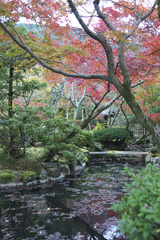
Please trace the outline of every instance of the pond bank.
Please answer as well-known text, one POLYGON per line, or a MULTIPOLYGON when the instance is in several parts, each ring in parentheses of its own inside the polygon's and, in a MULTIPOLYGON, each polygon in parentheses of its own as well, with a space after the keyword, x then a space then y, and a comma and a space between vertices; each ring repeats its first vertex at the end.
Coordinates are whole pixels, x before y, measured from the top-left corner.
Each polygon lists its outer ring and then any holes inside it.
POLYGON ((107 158, 109 160, 115 159, 123 161, 130 161, 130 160, 134 162, 137 161, 141 161, 139 162, 145 161, 146 163, 146 159, 147 159, 151 158, 151 154, 148 152, 143 152, 129 151, 125 151, 109 150, 111 151, 96 152, 92 152, 88 153, 90 154, 90 159, 99 158, 107 158))
MULTIPOLYGON (((62 167, 61 168, 60 164, 52 162, 47 162, 49 163, 43 163, 43 167, 40 176, 37 178, 36 176, 32 175, 27 178, 17 182, 15 178, 13 180, 11 179, 7 180, 9 181, 5 183, 0 182, 0 190, 22 189, 29 189, 47 186, 49 187, 53 186, 53 184, 57 182, 61 182, 72 174, 71 173, 69 166, 66 164, 62 167)), ((80 165, 75 166, 73 170, 73 174, 75 175, 78 174, 85 169, 86 165, 86 163, 85 162, 80 165)))
MULTIPOLYGON (((65 180, 69 176, 78 174, 83 171, 86 167, 86 162, 79 164, 77 164, 74 168, 72 172, 71 173, 70 167, 66 164, 65 163, 62 167, 59 162, 50 162, 46 163, 42 163, 42 169, 40 174, 39 177, 32 175, 29 176, 25 179, 20 180, 15 178, 13 179, 9 179, 5 182, 3 182, 1 178, 0 181, 0 190, 21 189, 30 189, 40 187, 49 187, 53 186, 56 182, 61 182, 65 180)), ((89 161, 97 161, 104 160, 107 162, 113 161, 125 163, 139 163, 137 162, 147 163, 151 162, 152 164, 156 164, 160 167, 160 158, 158 157, 152 157, 152 154, 149 152, 124 151, 119 151, 113 150, 114 151, 89 152, 89 161)), ((16 173, 15 171, 15 176, 18 175, 17 171, 16 173)))

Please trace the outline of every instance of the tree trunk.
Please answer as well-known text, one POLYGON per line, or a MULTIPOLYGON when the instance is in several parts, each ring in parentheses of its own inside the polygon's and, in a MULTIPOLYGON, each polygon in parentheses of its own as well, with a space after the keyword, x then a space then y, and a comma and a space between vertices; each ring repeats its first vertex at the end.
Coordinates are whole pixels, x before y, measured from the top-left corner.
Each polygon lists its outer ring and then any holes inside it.
MULTIPOLYGON (((9 119, 12 119, 13 117, 13 82, 14 68, 12 67, 10 67, 9 78, 9 83, 8 100, 8 115, 9 119)), ((15 153, 14 142, 14 138, 13 129, 12 122, 10 122, 9 129, 9 155, 11 160, 14 157, 15 153)))
POLYGON ((82 121, 80 125, 81 129, 82 129, 86 128, 92 119, 88 116, 89 117, 87 117, 82 121))
POLYGON ((119 89, 119 91, 126 101, 131 110, 137 119, 144 128, 152 135, 153 139, 158 146, 159 148, 160 146, 160 126, 155 122, 147 116, 137 103, 133 94, 128 86, 123 85, 123 90, 119 89))
POLYGON ((57 90, 55 86, 54 87, 54 82, 53 85, 51 94, 52 98, 52 106, 51 104, 52 111, 56 113, 57 104, 62 94, 65 82, 65 78, 60 84, 60 85, 57 90))

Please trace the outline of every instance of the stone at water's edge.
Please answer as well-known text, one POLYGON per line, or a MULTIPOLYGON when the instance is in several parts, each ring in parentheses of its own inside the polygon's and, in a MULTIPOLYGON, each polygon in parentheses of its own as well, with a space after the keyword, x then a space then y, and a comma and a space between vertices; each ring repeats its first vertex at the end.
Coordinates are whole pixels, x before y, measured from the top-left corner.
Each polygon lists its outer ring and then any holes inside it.
POLYGON ((47 172, 48 176, 53 177, 59 177, 61 173, 61 166, 60 162, 46 162, 42 163, 43 168, 41 169, 43 169, 47 172))
MULTIPOLYGON (((55 183, 56 182, 60 182, 64 180, 67 177, 71 175, 71 171, 70 166, 66 163, 61 163, 58 161, 59 157, 57 154, 55 157, 57 157, 58 156, 57 161, 42 162, 41 167, 42 165, 42 169, 39 176, 29 175, 26 179, 22 179, 18 178, 19 174, 15 171, 13 171, 13 174, 15 174, 15 178, 14 176, 13 179, 9 179, 8 182, 2 183, 2 181, 0 181, 0 190, 3 189, 20 188, 31 187, 39 187, 44 184, 48 184, 51 185, 55 183)), ((72 174, 76 175, 83 171, 86 166, 86 162, 88 162, 88 158, 89 152, 87 149, 80 149, 77 153, 75 157, 76 161, 74 163, 72 171, 72 174)), ((63 159, 66 160, 67 162, 67 159, 63 159)))
POLYGON ((144 152, 126 151, 119 151, 113 150, 113 151, 95 152, 89 152, 91 161, 93 158, 95 162, 96 159, 102 159, 107 161, 116 160, 114 159, 119 160, 125 162, 142 162, 156 164, 160 167, 160 157, 152 157, 152 154, 149 152, 144 152))
POLYGON ((48 173, 47 172, 43 167, 40 174, 40 178, 42 179, 46 179, 48 177, 48 173))
POLYGON ((114 150, 112 151, 96 152, 90 152, 90 159, 97 158, 104 158, 104 156, 106 160, 112 158, 112 157, 121 160, 136 161, 134 160, 139 161, 146 161, 146 157, 148 154, 148 152, 142 152, 126 151, 120 151, 114 150))
MULTIPOLYGON (((70 168, 67 164, 62 165, 58 162, 45 162, 43 163, 42 164, 42 169, 39 177, 38 178, 34 176, 30 176, 24 181, 25 180, 21 181, 18 182, 17 177, 17 172, 15 175, 16 179, 5 184, 4 183, 0 183, 0 189, 18 188, 29 187, 27 186, 34 187, 39 186, 42 184, 53 183, 63 181, 67 176, 71 175, 70 168)), ((94 152, 86 152, 90 154, 89 155, 90 160, 102 159, 106 161, 110 161, 114 159, 125 162, 144 162, 148 163, 151 162, 152 164, 156 164, 160 167, 160 158, 156 157, 152 158, 151 153, 147 152, 142 152, 124 151, 120 151, 112 150, 114 151, 94 152)), ((83 171, 86 166, 86 162, 83 163, 79 164, 78 164, 73 168, 74 174, 81 173, 79 172, 83 171)), ((88 159, 87 158, 83 153, 84 160, 88 159)))
MULTIPOLYGON (((30 176, 27 181, 12 182, 11 180, 10 182, 3 184, 5 183, 0 183, 0 190, 4 190, 9 189, 31 187, 36 187, 49 183, 54 184, 54 183, 63 181, 66 177, 70 175, 70 169, 68 165, 66 163, 63 167, 58 163, 49 162, 41 164, 43 165, 43 166, 40 174, 38 178, 36 177, 33 178, 33 175, 30 179, 30 176)), ((74 174, 77 174, 84 170, 85 166, 86 168, 86 163, 82 163, 81 165, 78 165, 74 167, 74 174)))
POLYGON ((151 161, 151 155, 153 154, 149 153, 148 153, 146 157, 146 163, 152 162, 151 161))

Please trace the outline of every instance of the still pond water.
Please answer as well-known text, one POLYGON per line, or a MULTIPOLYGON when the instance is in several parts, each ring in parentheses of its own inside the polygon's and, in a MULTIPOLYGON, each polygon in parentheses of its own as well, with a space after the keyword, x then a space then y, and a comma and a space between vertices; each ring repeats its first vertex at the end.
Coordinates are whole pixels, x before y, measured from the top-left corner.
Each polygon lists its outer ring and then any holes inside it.
MULTIPOLYGON (((79 176, 69 179, 62 183, 57 183, 52 187, 49 188, 45 187, 41 189, 28 190, 9 192, 0 192, 0 240, 31 240, 35 239, 40 240, 46 239, 51 240, 101 240, 108 239, 106 240, 126 239, 125 236, 120 235, 117 228, 118 226, 118 220, 116 215, 113 211, 109 209, 112 201, 116 201, 120 200, 125 191, 124 184, 128 179, 126 175, 120 171, 124 169, 124 163, 111 163, 101 162, 90 166, 79 176)), ((144 165, 139 164, 137 165, 132 165, 133 168, 142 168, 144 165)))

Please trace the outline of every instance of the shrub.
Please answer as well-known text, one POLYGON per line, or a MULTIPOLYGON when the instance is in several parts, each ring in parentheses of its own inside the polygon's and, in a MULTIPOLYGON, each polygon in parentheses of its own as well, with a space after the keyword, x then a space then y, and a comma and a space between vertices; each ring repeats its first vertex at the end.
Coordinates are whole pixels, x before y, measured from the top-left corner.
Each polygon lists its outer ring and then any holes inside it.
POLYGON ((160 175, 160 168, 154 165, 148 164, 145 169, 139 170, 138 174, 134 174, 132 169, 129 169, 127 166, 125 169, 125 174, 126 172, 133 182, 126 184, 127 189, 126 189, 128 193, 122 197, 121 201, 113 204, 112 208, 115 212, 119 213, 121 218, 120 223, 120 229, 123 234, 126 234, 129 239, 134 240, 149 240, 160 239, 160 181, 159 183, 160 175))
POLYGON ((40 111, 39 108, 34 108, 27 106, 29 107, 25 107, 25 113, 24 110, 20 107, 16 107, 14 108, 15 114, 14 118, 4 119, 6 120, 2 122, 2 126, 0 128, 0 144, 4 152, 8 153, 9 157, 11 161, 15 160, 25 155, 26 146, 38 141, 41 125, 41 116, 38 115, 39 111, 40 111))
POLYGON ((85 137, 86 141, 86 146, 88 147, 92 145, 94 138, 93 137, 93 133, 91 131, 87 131, 83 130, 82 133, 85 137))
POLYGON ((85 147, 90 147, 93 142, 93 133, 89 131, 81 130, 80 133, 75 135, 76 136, 72 138, 71 141, 77 146, 81 148, 82 147, 87 146, 85 147))
POLYGON ((3 183, 7 183, 8 181, 13 179, 14 177, 14 173, 11 171, 4 171, 6 172, 1 171, 0 174, 0 178, 2 182, 3 183))
POLYGON ((94 132, 95 131, 100 130, 106 128, 107 123, 101 123, 97 122, 97 126, 94 127, 92 131, 94 132))
POLYGON ((45 161, 49 161, 54 158, 55 155, 58 155, 66 159, 66 163, 69 163, 70 166, 75 164, 76 160, 77 162, 76 154, 79 149, 90 144, 91 144, 93 138, 92 133, 90 133, 86 131, 81 130, 80 126, 74 125, 73 125, 68 121, 64 118, 53 118, 52 120, 47 118, 44 122, 44 127, 40 129, 42 129, 42 133, 40 134, 41 138, 38 140, 41 140, 43 147, 44 145, 47 150, 48 148, 48 152, 45 158, 45 161))
POLYGON ((77 146, 81 148, 86 145, 86 139, 83 135, 79 134, 76 134, 72 139, 71 137, 70 142, 73 143, 77 146))
POLYGON ((36 173, 33 171, 21 171, 20 174, 20 178, 24 180, 30 177, 31 176, 36 176, 36 173))
POLYGON ((87 162, 88 160, 88 159, 85 155, 84 153, 80 148, 73 144, 67 144, 66 149, 65 148, 62 152, 63 156, 60 160, 60 163, 62 158, 63 160, 63 164, 64 162, 68 164, 71 170, 73 169, 76 164, 77 166, 77 163, 81 165, 82 162, 87 162))
POLYGON ((121 128, 107 128, 99 130, 93 132, 94 138, 95 141, 103 143, 103 144, 109 141, 116 142, 124 141, 125 142, 132 139, 133 135, 134 134, 130 131, 125 130, 127 129, 121 128))

